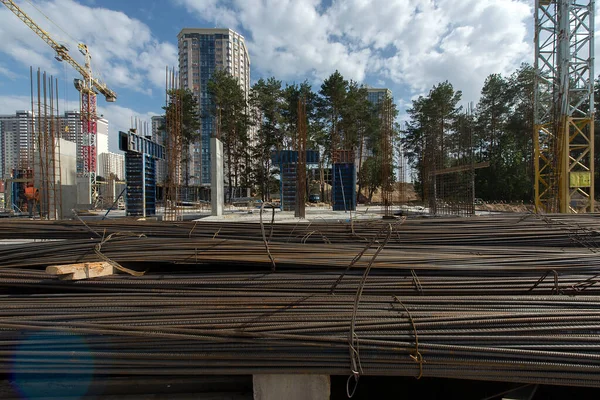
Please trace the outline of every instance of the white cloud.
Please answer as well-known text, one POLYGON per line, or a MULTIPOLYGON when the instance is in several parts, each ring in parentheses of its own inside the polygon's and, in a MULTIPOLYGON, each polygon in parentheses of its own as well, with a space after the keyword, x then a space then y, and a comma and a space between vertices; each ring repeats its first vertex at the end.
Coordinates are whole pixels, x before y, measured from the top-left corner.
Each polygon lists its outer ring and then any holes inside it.
POLYGON ((321 80, 337 69, 347 78, 363 81, 368 77, 383 78, 395 84, 410 88, 410 95, 428 90, 432 85, 447 79, 464 92, 465 99, 476 99, 485 77, 491 73, 511 73, 522 61, 533 61, 533 49, 527 28, 533 24, 532 2, 525 0, 335 0, 328 8, 319 0, 209 0, 200 2, 195 0, 172 0, 193 12, 201 19, 223 27, 241 28, 250 35, 246 38, 251 55, 253 71, 259 71, 261 75, 272 74, 284 80, 298 80, 308 76, 321 80))
POLYGON ((173 0, 175 4, 183 6, 190 12, 194 12, 201 16, 205 20, 211 20, 219 22, 224 27, 235 29, 238 27, 238 20, 234 11, 226 7, 223 3, 218 0, 203 0, 199 1, 191 0, 173 0))
POLYGON ((14 114, 18 110, 31 110, 31 100, 30 96, 0 96, 0 114, 14 114))
MULTIPOLYGON (((56 40, 67 45, 73 58, 83 65, 85 60, 77 50, 77 40, 82 40, 87 44, 92 56, 92 66, 94 74, 101 77, 108 85, 116 91, 120 88, 127 88, 143 93, 150 93, 153 87, 162 89, 164 85, 164 77, 157 70, 164 71, 165 65, 176 65, 176 46, 168 42, 160 42, 153 36, 149 27, 140 21, 121 12, 95 6, 87 6, 72 0, 41 0, 36 2, 36 6, 41 10, 69 35, 59 29, 28 4, 19 5, 56 40)), ((54 75, 59 71, 52 49, 11 12, 3 6, 0 10, 0 38, 0 51, 21 64, 25 68, 31 65, 41 68, 54 75)), ((75 72, 70 70, 69 73, 74 76, 75 72)))
POLYGON ((330 27, 331 23, 329 15, 319 12, 320 2, 316 0, 237 0, 222 2, 213 1, 201 2, 193 0, 174 0, 178 4, 182 4, 201 18, 214 21, 218 26, 235 28, 241 26, 252 35, 246 39, 251 54, 252 68, 284 80, 293 80, 307 75, 321 80, 337 69, 345 76, 357 80, 364 80, 371 52, 369 48, 364 47, 353 51, 344 44, 331 39, 330 27))
POLYGON ((0 63, 0 75, 3 75, 12 80, 16 79, 19 75, 9 69, 3 64, 0 63))

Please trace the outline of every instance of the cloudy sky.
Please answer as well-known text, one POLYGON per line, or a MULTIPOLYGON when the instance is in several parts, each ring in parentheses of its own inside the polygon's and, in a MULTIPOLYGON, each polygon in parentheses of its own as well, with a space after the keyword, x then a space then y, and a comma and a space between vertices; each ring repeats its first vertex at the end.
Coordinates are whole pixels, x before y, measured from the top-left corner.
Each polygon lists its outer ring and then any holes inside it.
MULTIPOLYGON (((447 80, 464 93, 464 100, 476 101, 485 77, 491 73, 511 74, 522 62, 533 62, 533 0, 126 0, 19 0, 18 5, 59 42, 67 45, 76 59, 84 63, 77 49, 77 41, 86 42, 92 54, 94 71, 119 95, 117 103, 108 104, 99 96, 99 111, 109 120, 111 133, 110 144, 112 152, 117 150, 116 131, 128 129, 132 116, 146 120, 159 113, 164 102, 164 66, 177 66, 176 36, 183 27, 227 27, 237 30, 245 36, 250 52, 252 81, 273 75, 285 82, 300 82, 307 79, 316 87, 330 74, 337 69, 347 78, 375 87, 390 87, 402 114, 415 96, 428 92, 432 85, 447 80)), ((41 68, 59 79, 60 108, 77 108, 78 98, 71 81, 77 76, 73 69, 54 60, 52 50, 4 6, 0 6, 0 113, 13 113, 18 109, 30 109, 29 67, 41 68)))

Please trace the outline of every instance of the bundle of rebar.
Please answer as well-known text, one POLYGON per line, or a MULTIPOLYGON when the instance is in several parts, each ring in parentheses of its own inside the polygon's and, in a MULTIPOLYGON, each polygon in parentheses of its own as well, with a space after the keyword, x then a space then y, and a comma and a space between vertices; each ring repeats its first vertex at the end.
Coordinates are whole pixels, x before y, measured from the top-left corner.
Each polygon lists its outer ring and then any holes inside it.
MULTIPOLYGON (((600 387, 600 265, 598 253, 597 215, 565 217, 513 216, 482 219, 430 219, 372 223, 255 224, 123 222, 119 221, 39 223, 38 239, 67 239, 0 246, 0 371, 16 373, 35 373, 131 375, 167 375, 293 373, 347 375, 356 380, 362 375, 422 376, 600 387), (69 282, 40 270, 43 266, 102 260, 144 272, 142 276, 117 275, 69 282)), ((19 229, 0 224, 0 236, 19 229)))
POLYGON ((102 293, 72 294, 69 285, 63 281, 64 294, 11 295, 0 297, 0 371, 14 373, 100 374, 157 375, 300 373, 416 376, 459 378, 585 386, 599 386, 600 350, 597 343, 600 296, 422 296, 376 295, 365 292, 358 299, 355 293, 314 293, 311 283, 298 287, 298 293, 282 293, 258 286, 253 290, 233 289, 226 281, 221 285, 194 285, 193 291, 154 293, 155 282, 138 293, 124 293, 117 287, 102 293))
MULTIPOLYGON (((440 245, 539 246, 570 247, 600 247, 600 214, 568 215, 552 215, 546 216, 530 214, 516 215, 509 215, 468 218, 420 218, 408 219, 400 226, 394 221, 394 242, 402 244, 440 245)), ((192 238, 196 237, 249 240, 262 240, 260 223, 196 221, 184 222, 161 222, 122 220, 84 221, 46 221, 6 220, 0 223, 0 239, 80 239, 107 236, 114 233, 123 232, 154 237, 192 238)), ((270 225, 270 215, 265 214, 263 227, 267 230, 269 241, 315 243, 331 243, 366 242, 381 229, 382 221, 356 221, 352 223, 345 220, 276 224, 270 225)))

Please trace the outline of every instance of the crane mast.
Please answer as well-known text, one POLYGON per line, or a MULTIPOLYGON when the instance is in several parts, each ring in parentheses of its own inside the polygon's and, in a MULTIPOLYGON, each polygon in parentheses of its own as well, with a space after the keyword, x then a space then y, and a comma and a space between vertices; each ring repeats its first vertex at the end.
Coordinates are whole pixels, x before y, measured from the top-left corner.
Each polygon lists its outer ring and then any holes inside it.
POLYGON ((80 151, 81 163, 78 163, 77 169, 78 175, 88 177, 90 189, 87 203, 92 203, 96 196, 96 171, 97 149, 96 145, 97 125, 97 105, 96 96, 97 92, 103 94, 107 102, 116 102, 117 95, 102 82, 93 76, 91 65, 91 56, 86 44, 78 43, 78 48, 85 58, 85 65, 81 66, 77 61, 72 58, 67 47, 57 42, 45 31, 12 0, 0 0, 0 1, 20 19, 56 52, 55 57, 58 61, 64 61, 69 64, 81 75, 82 79, 75 79, 74 84, 80 95, 80 116, 82 124, 82 137, 83 141, 80 151))
POLYGON ((535 204, 537 212, 556 213, 594 212, 594 24, 595 0, 535 0, 535 49, 534 117, 535 177, 535 204))

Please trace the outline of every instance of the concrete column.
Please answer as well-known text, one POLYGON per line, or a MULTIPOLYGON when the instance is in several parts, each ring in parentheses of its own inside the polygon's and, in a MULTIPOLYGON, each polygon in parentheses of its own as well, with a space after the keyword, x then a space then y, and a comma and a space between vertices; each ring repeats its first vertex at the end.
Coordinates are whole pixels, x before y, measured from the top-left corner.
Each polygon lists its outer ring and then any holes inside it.
POLYGON ((223 165, 223 145, 221 141, 214 137, 210 139, 211 169, 211 216, 221 216, 223 213, 224 200, 223 165))
POLYGON ((330 400, 330 377, 327 375, 311 375, 305 374, 301 375, 281 374, 265 374, 261 375, 253 375, 253 390, 254 400, 330 400))

